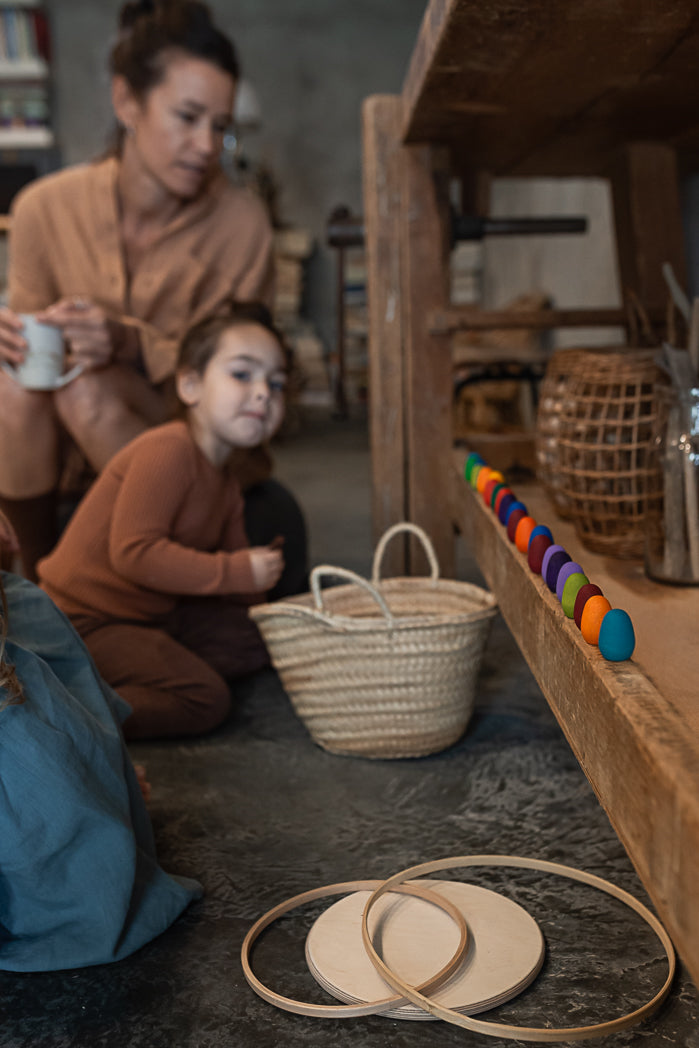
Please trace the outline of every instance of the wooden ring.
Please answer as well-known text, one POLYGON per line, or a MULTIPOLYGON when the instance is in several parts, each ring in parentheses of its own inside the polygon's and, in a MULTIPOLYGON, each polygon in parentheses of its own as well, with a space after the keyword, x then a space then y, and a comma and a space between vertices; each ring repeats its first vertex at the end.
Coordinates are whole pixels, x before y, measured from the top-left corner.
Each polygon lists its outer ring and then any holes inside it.
POLYGON ((418 864, 391 877, 375 890, 367 901, 362 918, 362 935, 365 947, 375 967, 389 985, 429 1013, 450 1023, 487 1036, 526 1041, 546 1042, 583 1040, 604 1035, 624 1029, 649 1016, 661 1003, 668 993, 674 976, 676 963, 673 945, 663 925, 647 908, 630 894, 597 876, 566 866, 551 862, 514 856, 492 855, 454 857, 418 864), (551 1029, 532 1027, 522 1027, 478 1020, 441 1005, 405 982, 390 970, 374 948, 368 928, 368 917, 376 901, 388 891, 395 891, 402 882, 442 870, 474 866, 507 867, 536 870, 553 874, 590 885, 616 898, 638 913, 653 930, 663 944, 667 956, 669 971, 666 981, 658 993, 647 1003, 633 1012, 612 1020, 588 1026, 551 1029))
MULTIPOLYGON (((277 994, 262 983, 253 972, 250 961, 251 948, 261 932, 283 915, 304 904, 325 897, 363 890, 373 891, 383 887, 383 882, 376 880, 359 880, 338 883, 317 888, 294 896, 270 910, 255 923, 247 933, 241 948, 241 961, 246 980, 253 990, 266 1001, 284 1010, 307 1016, 329 1018, 348 1018, 378 1014, 407 1003, 407 999, 399 995, 364 1004, 352 1005, 320 1005, 299 1001, 277 994)), ((421 898, 447 912, 460 930, 460 941, 451 959, 431 978, 419 988, 430 991, 435 990, 446 981, 461 963, 469 944, 468 926, 462 912, 445 897, 417 885, 402 884, 395 892, 421 898)))

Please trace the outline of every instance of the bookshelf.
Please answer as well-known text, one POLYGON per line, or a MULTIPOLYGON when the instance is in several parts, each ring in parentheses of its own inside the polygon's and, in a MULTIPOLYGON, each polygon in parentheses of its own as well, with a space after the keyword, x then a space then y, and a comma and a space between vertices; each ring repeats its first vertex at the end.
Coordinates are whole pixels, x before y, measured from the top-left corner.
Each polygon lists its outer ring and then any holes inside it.
POLYGON ((50 85, 50 35, 46 14, 41 4, 30 0, 0 0, 0 150, 17 150, 48 149, 54 145, 54 137, 51 125, 50 85))

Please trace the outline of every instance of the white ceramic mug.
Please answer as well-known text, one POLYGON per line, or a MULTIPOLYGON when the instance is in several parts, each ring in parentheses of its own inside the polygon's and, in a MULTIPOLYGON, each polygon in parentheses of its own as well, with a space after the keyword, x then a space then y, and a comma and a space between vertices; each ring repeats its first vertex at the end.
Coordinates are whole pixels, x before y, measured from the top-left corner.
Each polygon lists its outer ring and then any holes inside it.
POLYGON ((61 388, 83 371, 83 365, 76 365, 65 373, 65 350, 63 336, 59 328, 38 322, 33 314, 18 314, 23 323, 22 335, 28 343, 24 361, 16 367, 6 363, 2 364, 3 369, 24 388, 39 391, 49 391, 61 388))

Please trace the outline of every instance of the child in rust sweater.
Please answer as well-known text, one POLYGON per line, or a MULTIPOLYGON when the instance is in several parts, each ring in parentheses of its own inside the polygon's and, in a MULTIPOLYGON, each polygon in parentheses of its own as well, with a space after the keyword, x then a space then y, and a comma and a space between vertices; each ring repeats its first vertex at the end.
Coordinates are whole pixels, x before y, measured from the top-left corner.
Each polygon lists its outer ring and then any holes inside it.
POLYGON ((114 456, 82 501, 54 551, 38 565, 41 586, 68 615, 88 647, 103 678, 129 703, 133 711, 123 725, 126 738, 190 735, 209 731, 224 720, 230 708, 229 680, 268 664, 267 652, 254 624, 248 619, 247 606, 275 585, 283 569, 282 551, 274 546, 249 548, 243 524, 243 499, 230 465, 236 449, 255 447, 270 437, 282 422, 286 365, 282 343, 265 307, 249 302, 195 325, 182 340, 175 383, 185 417, 142 433, 114 456))

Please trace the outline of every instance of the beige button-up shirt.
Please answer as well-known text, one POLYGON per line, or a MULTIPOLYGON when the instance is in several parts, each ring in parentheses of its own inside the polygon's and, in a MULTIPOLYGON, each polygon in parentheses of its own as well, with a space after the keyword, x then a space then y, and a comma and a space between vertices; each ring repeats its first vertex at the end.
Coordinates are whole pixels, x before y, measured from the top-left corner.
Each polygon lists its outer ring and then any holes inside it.
POLYGON ((114 318, 139 327, 145 368, 152 382, 159 383, 174 371, 178 341, 187 328, 231 300, 260 300, 271 306, 273 290, 273 235, 263 204, 249 191, 232 186, 221 173, 202 196, 186 204, 145 253, 128 279, 121 244, 116 185, 118 161, 112 157, 98 162, 72 167, 33 182, 16 197, 12 209, 8 303, 14 311, 28 313, 44 309, 61 298, 74 295, 92 299, 114 318))

